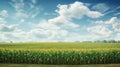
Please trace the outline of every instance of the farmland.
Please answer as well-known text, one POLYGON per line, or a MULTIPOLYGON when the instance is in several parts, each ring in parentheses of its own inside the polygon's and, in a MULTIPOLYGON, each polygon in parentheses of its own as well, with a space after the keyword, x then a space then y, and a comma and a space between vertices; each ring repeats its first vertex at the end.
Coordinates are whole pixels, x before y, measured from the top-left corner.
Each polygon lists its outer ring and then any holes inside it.
POLYGON ((0 63, 19 63, 36 64, 70 64, 68 65, 75 64, 107 64, 116 63, 120 63, 120 43, 87 43, 71 42, 48 42, 44 43, 45 42, 41 43, 0 43, 0 63))

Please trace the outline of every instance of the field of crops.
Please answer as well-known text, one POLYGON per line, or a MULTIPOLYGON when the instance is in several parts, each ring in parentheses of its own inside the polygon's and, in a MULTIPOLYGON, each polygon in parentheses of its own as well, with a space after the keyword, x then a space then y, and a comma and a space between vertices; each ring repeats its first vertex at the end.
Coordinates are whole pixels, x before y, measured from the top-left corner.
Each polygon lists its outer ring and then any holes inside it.
POLYGON ((120 63, 120 44, 116 43, 85 43, 73 42, 69 43, 67 42, 63 42, 53 43, 50 42, 46 43, 0 43, 0 63, 17 63, 40 64, 105 64, 116 63, 120 63))

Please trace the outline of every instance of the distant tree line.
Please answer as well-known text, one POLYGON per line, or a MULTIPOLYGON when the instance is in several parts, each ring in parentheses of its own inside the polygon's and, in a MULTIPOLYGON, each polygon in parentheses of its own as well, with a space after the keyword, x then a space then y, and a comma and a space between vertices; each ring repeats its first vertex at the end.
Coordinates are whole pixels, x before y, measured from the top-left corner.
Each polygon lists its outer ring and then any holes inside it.
MULTIPOLYGON (((95 41, 81 41, 81 42, 85 42, 91 43, 89 42, 94 43, 120 43, 120 40, 99 40, 95 41)), ((75 42, 80 42, 79 40, 75 42)))
POLYGON ((95 41, 93 42, 98 42, 109 43, 120 43, 120 40, 103 40, 101 41, 95 41))

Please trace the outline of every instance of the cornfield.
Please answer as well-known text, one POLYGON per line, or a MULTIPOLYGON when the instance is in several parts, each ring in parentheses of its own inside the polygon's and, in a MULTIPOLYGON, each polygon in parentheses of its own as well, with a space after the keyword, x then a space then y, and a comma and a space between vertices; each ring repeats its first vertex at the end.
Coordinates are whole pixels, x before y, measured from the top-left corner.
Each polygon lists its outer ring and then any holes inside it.
POLYGON ((120 49, 118 48, 102 48, 88 49, 84 48, 86 49, 7 49, 4 47, 5 48, 1 48, 0 51, 0 63, 21 63, 36 64, 103 64, 116 63, 120 63, 120 49))

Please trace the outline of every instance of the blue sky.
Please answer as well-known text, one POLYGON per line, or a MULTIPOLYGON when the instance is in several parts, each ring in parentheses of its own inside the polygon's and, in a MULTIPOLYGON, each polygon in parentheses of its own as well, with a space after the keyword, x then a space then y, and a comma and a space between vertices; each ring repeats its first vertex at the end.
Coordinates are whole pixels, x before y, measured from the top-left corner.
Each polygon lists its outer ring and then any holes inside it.
POLYGON ((38 41, 42 42, 49 41, 71 41, 69 42, 76 41, 86 41, 105 40, 120 40, 120 4, 119 0, 0 0, 0 40, 1 42, 12 41, 19 42, 38 41))

